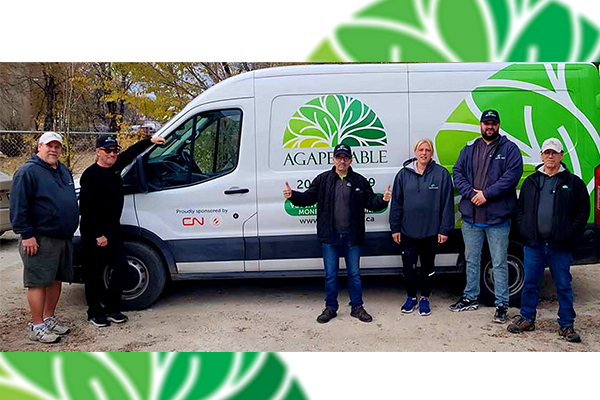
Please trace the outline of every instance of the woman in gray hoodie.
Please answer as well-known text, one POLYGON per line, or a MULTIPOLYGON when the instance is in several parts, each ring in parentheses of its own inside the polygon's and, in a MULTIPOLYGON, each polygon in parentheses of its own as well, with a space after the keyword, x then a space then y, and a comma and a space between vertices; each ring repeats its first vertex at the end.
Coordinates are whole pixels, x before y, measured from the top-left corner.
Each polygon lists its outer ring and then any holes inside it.
POLYGON ((389 220, 393 239, 402 249, 403 270, 407 289, 407 300, 400 310, 404 313, 412 313, 418 305, 420 315, 427 315, 431 313, 429 298, 432 288, 433 276, 435 272, 434 263, 437 245, 445 242, 454 226, 453 186, 449 172, 433 160, 434 147, 431 139, 419 139, 414 146, 415 158, 407 160, 395 177, 391 203, 389 220), (421 299, 417 301, 417 283, 421 284, 421 299), (416 266, 418 256, 422 262, 418 277, 416 266))

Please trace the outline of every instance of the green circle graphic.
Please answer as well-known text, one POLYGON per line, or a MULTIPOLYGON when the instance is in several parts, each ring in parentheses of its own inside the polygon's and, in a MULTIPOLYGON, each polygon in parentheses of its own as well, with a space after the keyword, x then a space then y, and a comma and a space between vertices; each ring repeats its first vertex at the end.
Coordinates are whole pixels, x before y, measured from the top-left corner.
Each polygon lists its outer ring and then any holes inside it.
POLYGON ((313 99, 299 108, 290 119, 286 128, 283 138, 283 147, 288 149, 295 148, 321 148, 334 147, 338 144, 343 143, 350 146, 385 146, 387 142, 386 134, 382 123, 374 111, 359 100, 345 95, 326 95, 313 99))
POLYGON ((331 36, 323 41, 309 57, 309 61, 330 62, 503 62, 599 61, 600 57, 600 29, 586 18, 572 10, 565 2, 553 0, 383 0, 374 3, 357 14, 354 19, 335 28, 331 36))
POLYGON ((234 400, 307 400, 306 396, 296 380, 292 377, 278 357, 271 353, 5 353, 0 355, 0 391, 3 400, 167 400, 234 400))

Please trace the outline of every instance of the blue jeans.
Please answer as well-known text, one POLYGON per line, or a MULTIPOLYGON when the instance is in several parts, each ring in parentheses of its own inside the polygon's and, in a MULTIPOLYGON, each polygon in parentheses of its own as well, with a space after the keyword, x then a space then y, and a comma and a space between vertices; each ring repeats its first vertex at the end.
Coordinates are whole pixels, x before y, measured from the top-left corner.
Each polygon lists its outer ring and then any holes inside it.
POLYGON ((339 260, 342 256, 345 258, 348 281, 348 289, 351 308, 355 310, 363 305, 362 296, 362 289, 359 266, 360 258, 360 246, 351 246, 351 239, 349 234, 347 235, 339 235, 339 239, 336 243, 328 244, 323 243, 322 246, 325 274, 325 293, 326 291, 325 306, 333 311, 337 311, 339 307, 337 299, 338 293, 338 282, 339 260))
POLYGON ((464 296, 471 301, 477 301, 480 293, 481 255, 485 236, 487 237, 488 245, 493 266, 493 271, 495 298, 495 306, 509 307, 508 270, 507 255, 511 222, 509 219, 504 223, 482 227, 469 223, 463 220, 462 227, 462 233, 465 246, 466 270, 466 286, 464 292, 464 296))
POLYGON ((546 263, 549 267, 556 290, 559 304, 558 317, 558 322, 561 327, 573 326, 576 315, 573 306, 573 295, 571 283, 572 279, 570 272, 570 267, 572 260, 572 253, 569 251, 562 251, 549 248, 546 243, 542 242, 533 247, 524 247, 524 268, 525 276, 524 287, 521 299, 521 314, 524 319, 528 321, 534 321, 536 317, 536 310, 539 298, 540 285, 546 263))

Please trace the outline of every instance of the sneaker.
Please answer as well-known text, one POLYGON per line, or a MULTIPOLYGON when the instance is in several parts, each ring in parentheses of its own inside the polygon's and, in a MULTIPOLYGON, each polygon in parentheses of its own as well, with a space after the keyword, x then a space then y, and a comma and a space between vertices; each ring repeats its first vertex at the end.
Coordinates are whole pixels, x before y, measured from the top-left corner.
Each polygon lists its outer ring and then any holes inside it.
POLYGON ((507 312, 508 311, 507 307, 501 306, 497 306, 496 309, 493 319, 494 322, 499 323, 505 323, 508 321, 508 317, 507 312))
POLYGON ((449 310, 454 312, 467 311, 477 310, 478 308, 478 302, 473 300, 470 300, 463 296, 456 303, 449 306, 449 310))
POLYGON ((44 318, 44 322, 50 331, 58 335, 64 335, 70 332, 70 328, 64 325, 60 324, 55 316, 44 318))
POLYGON ((96 317, 87 318, 92 324, 98 327, 105 327, 110 326, 110 322, 108 320, 105 316, 98 316, 96 317))
POLYGON ((29 339, 33 341, 38 341, 42 343, 55 343, 59 341, 60 337, 55 333, 51 332, 49 328, 45 325, 38 329, 34 329, 32 325, 29 334, 29 339))
POLYGON ((431 312, 430 303, 428 298, 422 297, 419 301, 419 314, 422 316, 426 316, 431 314, 431 312))
POLYGON ((322 323, 326 323, 337 316, 336 312, 328 308, 325 308, 321 314, 317 317, 317 322, 322 323))
POLYGON ((401 308, 401 312, 404 313, 412 313, 416 307, 418 303, 416 297, 413 297, 407 296, 406 302, 404 304, 401 308))
POLYGON ((372 321, 372 316, 367 313, 363 306, 359 307, 359 308, 352 310, 350 315, 353 317, 357 318, 361 321, 367 323, 372 321))
POLYGON ((568 326, 566 327, 561 327, 559 331, 559 335, 563 337, 569 342, 575 343, 579 343, 581 342, 581 338, 579 334, 574 330, 573 326, 568 326))
POLYGON ((113 313, 107 314, 107 317, 106 317, 108 320, 109 321, 120 324, 126 322, 128 319, 129 318, 120 312, 115 312, 113 313))
POLYGON ((521 315, 516 316, 506 329, 512 333, 519 333, 527 331, 535 331, 535 321, 528 321, 524 319, 521 315))

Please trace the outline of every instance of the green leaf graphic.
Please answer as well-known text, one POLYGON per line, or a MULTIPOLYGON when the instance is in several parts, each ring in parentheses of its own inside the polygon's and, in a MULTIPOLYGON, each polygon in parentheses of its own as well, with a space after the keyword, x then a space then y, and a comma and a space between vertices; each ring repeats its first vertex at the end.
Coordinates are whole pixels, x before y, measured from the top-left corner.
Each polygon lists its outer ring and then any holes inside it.
POLYGON ((346 61, 377 62, 391 61, 420 62, 460 61, 464 62, 509 61, 596 61, 600 55, 600 29, 583 15, 574 13, 565 0, 436 0, 384 0, 375 3, 356 14, 354 19, 335 28, 331 36, 323 41, 309 57, 309 61, 332 62, 346 61))
POLYGON ((490 52, 488 35, 482 13, 477 4, 477 0, 440 0, 437 9, 436 21, 441 34, 446 40, 447 45, 459 59, 467 60, 482 59, 489 59, 491 54, 490 52))
POLYGON ((556 69, 550 64, 525 65, 519 64, 509 66, 478 86, 450 116, 436 137, 436 147, 440 163, 451 170, 457 159, 460 151, 468 141, 481 136, 477 117, 484 109, 493 108, 499 111, 501 119, 501 129, 509 138, 519 146, 524 158, 524 172, 522 180, 529 175, 540 160, 539 156, 541 143, 548 138, 557 137, 562 141, 565 149, 564 162, 570 170, 580 176, 587 185, 594 179, 595 160, 600 156, 598 151, 600 124, 600 114, 594 102, 585 99, 595 99, 595 95, 600 89, 597 79, 589 79, 585 82, 594 82, 594 87, 580 87, 580 81, 590 74, 598 74, 592 65, 559 64, 556 69), (573 98, 572 93, 580 94, 573 98))
POLYGON ((382 146, 388 143, 383 125, 373 110, 359 100, 343 95, 328 95, 316 98, 303 105, 290 119, 283 138, 283 148, 310 148, 333 147, 340 143, 344 143, 351 146, 382 146))
POLYGON ((292 400, 305 400, 306 398, 296 380, 291 377, 282 363, 275 355, 266 353, 175 353, 159 354, 137 353, 68 353, 64 354, 42 353, 13 353, 0 355, 0 362, 9 373, 7 378, 0 379, 0 390, 4 399, 37 399, 36 392, 46 393, 46 397, 64 400, 76 399, 103 400, 190 400, 213 399, 263 400, 271 399, 292 400))

